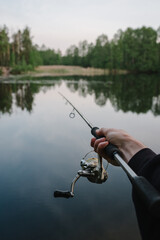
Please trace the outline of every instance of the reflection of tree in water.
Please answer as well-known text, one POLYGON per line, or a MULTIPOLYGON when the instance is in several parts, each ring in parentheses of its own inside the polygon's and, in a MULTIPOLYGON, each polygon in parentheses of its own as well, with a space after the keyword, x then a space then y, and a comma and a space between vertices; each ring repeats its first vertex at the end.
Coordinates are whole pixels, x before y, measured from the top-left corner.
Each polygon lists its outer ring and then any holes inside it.
POLYGON ((152 111, 154 115, 157 115, 157 112, 156 107, 153 106, 159 101, 160 89, 160 84, 156 76, 137 76, 136 78, 132 76, 125 76, 127 77, 123 80, 119 80, 115 82, 114 83, 111 87, 111 93, 110 98, 111 102, 115 108, 115 109, 120 110, 120 109, 124 111, 125 112, 130 111, 138 113, 145 113, 150 110, 152 111), (153 99, 157 99, 154 102, 153 99))
POLYGON ((97 77, 97 80, 94 76, 94 82, 86 78, 84 84, 77 82, 71 82, 66 85, 73 90, 71 91, 77 91, 80 95, 85 97, 89 94, 93 94, 94 92, 95 97, 95 101, 98 105, 102 106, 106 104, 107 99, 110 100, 115 110, 122 110, 125 112, 130 111, 138 113, 145 113, 150 110, 152 111, 154 115, 160 115, 160 84, 159 80, 157 76, 147 75, 125 75, 121 76, 115 76, 97 77), (85 87, 84 85, 85 82, 85 87))
POLYGON ((0 88, 0 112, 5 113, 10 113, 12 112, 12 108, 13 100, 15 97, 16 106, 19 107, 23 110, 25 109, 30 112, 32 111, 33 102, 34 100, 34 94, 39 92, 39 87, 38 85, 30 84, 5 84, 1 83, 0 88))
MULTIPOLYGON (((45 92, 44 93, 48 91, 48 89, 56 85, 55 82, 47 83, 47 82, 44 84, 39 82, 37 83, 33 83, 28 82, 23 84, 18 83, 16 84, 8 83, 6 84, 2 82, 1 84, 0 82, 0 112, 3 113, 12 113, 13 102, 15 102, 16 106, 22 109, 22 110, 26 109, 28 112, 32 112, 34 100, 34 96, 41 91, 45 92)), ((60 81, 56 84, 60 85, 60 81)))
POLYGON ((71 90, 70 91, 74 93, 74 92, 78 92, 79 95, 85 97, 89 94, 91 94, 95 91, 92 91, 92 88, 90 92, 90 90, 88 86, 89 86, 89 82, 83 79, 79 79, 78 81, 70 81, 66 83, 67 87, 71 90))
POLYGON ((30 85, 28 84, 26 85, 21 85, 17 88, 16 97, 16 105, 22 109, 22 110, 27 109, 28 112, 31 112, 32 111, 32 107, 33 101, 34 100, 32 92, 30 88, 30 85))
POLYGON ((75 81, 70 81, 66 83, 67 87, 72 91, 70 92, 78 92, 79 95, 85 97, 87 97, 88 93, 90 95, 94 94, 95 96, 95 100, 96 104, 101 105, 99 106, 105 105, 106 101, 108 97, 108 84, 111 83, 107 80, 111 78, 108 76, 107 78, 103 76, 99 76, 97 77, 84 77, 79 80, 75 81), (104 87, 105 89, 107 91, 104 91, 104 87))
POLYGON ((10 85, 8 84, 9 85, 0 84, 0 112, 4 113, 3 114, 7 112, 7 113, 11 113, 12 109, 12 89, 10 85))
POLYGON ((160 115, 160 94, 158 97, 154 97, 153 100, 152 107, 152 111, 154 114, 155 115, 160 115))
MULTIPOLYGON (((138 113, 145 113, 150 110, 152 111, 154 115, 160 115, 160 82, 157 76, 147 75, 138 75, 134 76, 130 75, 126 75, 124 76, 109 76, 87 77, 80 78, 76 77, 71 77, 67 78, 66 85, 70 90, 72 92, 78 92, 79 95, 85 97, 89 94, 90 95, 94 95, 95 99, 95 103, 100 106, 104 106, 109 99, 116 111, 121 110, 125 112, 130 111, 138 113)), ((31 112, 33 108, 34 98, 35 94, 41 91, 46 92, 51 87, 56 86, 61 84, 61 80, 54 82, 54 81, 49 84, 46 79, 46 82, 40 84, 35 83, 13 84, 0 84, 0 112, 5 113, 5 112, 10 113, 12 112, 13 98, 17 106, 23 110, 25 109, 29 112, 31 112)))

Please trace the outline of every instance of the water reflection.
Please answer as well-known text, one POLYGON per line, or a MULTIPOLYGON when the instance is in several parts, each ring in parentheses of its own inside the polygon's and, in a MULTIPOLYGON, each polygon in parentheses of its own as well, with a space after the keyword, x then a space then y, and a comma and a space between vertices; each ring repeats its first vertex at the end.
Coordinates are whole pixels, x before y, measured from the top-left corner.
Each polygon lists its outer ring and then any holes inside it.
MULTIPOLYGON (((80 96, 86 97, 89 94, 94 94, 95 98, 95 103, 100 106, 104 106, 109 98, 109 100, 116 111, 121 110, 124 112, 128 112, 129 111, 139 113, 145 113, 150 110, 155 116, 160 114, 160 85, 159 76, 155 75, 139 75, 135 76, 131 75, 124 76, 110 76, 88 77, 82 78, 78 77, 72 79, 72 77, 66 78, 71 81, 66 81, 66 85, 70 90, 72 92, 78 92, 80 96)), ((62 81, 60 78, 58 81, 47 82, 48 80, 42 82, 38 82, 31 81, 26 83, 24 82, 16 84, 15 82, 14 84, 10 83, 6 84, 2 82, 0 84, 0 112, 12 114, 12 106, 15 99, 16 106, 23 110, 25 109, 29 112, 31 112, 33 108, 34 100, 35 95, 43 88, 43 92, 51 86, 61 85, 62 81)))
POLYGON ((11 113, 12 105, 12 86, 10 85, 6 85, 2 83, 1 85, 0 83, 0 112, 3 113, 7 113, 5 112, 11 113))
MULTIPOLYGON (((42 88, 42 86, 44 87, 45 85, 33 83, 28 83, 30 82, 24 83, 16 83, 8 82, 7 84, 2 82, 0 84, 0 112, 3 113, 7 113, 11 114, 12 113, 12 109, 14 104, 19 108, 22 110, 26 109, 28 112, 32 112, 33 107, 34 103, 34 98, 37 93, 39 93, 42 88)), ((47 89, 49 88, 48 84, 47 86, 46 85, 47 89)), ((42 90, 45 91, 45 88, 42 90)))
POLYGON ((68 117, 71 107, 64 104, 64 100, 58 95, 58 91, 63 93, 77 105, 84 106, 84 113, 87 118, 92 119, 99 127, 101 122, 105 122, 106 116, 111 116, 107 120, 107 125, 120 128, 127 127, 155 145, 159 140, 159 133, 156 140, 156 135, 159 124, 159 117, 155 118, 149 113, 141 115, 129 113, 115 112, 108 101, 112 102, 115 109, 126 111, 144 111, 152 110, 151 106, 156 106, 160 92, 157 78, 151 80, 149 76, 142 84, 140 79, 134 79, 127 77, 101 78, 68 78, 67 82, 60 79, 40 81, 36 80, 13 82, 3 82, 0 86, 0 108, 1 114, 0 123, 0 190, 1 194, 0 203, 0 235, 2 240, 10 240, 14 238, 18 240, 38 239, 42 240, 46 239, 50 240, 56 239, 60 240, 69 239, 91 239, 109 240, 113 239, 118 240, 125 239, 136 240, 140 239, 135 214, 131 197, 131 186, 127 177, 121 169, 110 166, 108 170, 109 178, 104 184, 94 184, 82 177, 77 184, 75 190, 75 199, 53 199, 53 191, 57 189, 67 189, 73 177, 79 168, 79 163, 83 156, 91 149, 89 144, 91 136, 88 128, 78 116, 73 120, 68 117), (141 105, 141 108, 134 108, 141 105), (79 94, 69 94, 75 92, 79 94), (101 108, 97 105, 106 107, 101 108))

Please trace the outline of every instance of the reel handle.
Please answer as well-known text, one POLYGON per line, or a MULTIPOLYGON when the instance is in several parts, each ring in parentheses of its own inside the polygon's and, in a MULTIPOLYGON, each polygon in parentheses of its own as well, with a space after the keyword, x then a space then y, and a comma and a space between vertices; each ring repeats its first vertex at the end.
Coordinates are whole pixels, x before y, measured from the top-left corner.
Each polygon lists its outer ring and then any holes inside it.
MULTIPOLYGON (((110 143, 105 147, 106 154, 107 154, 109 158, 114 159, 114 154, 116 153, 120 153, 119 149, 114 145, 110 143)), ((99 136, 96 134, 96 130, 100 129, 97 127, 93 127, 91 130, 91 134, 97 139, 99 139, 103 137, 105 136, 99 136)))
POLYGON ((72 193, 69 191, 64 191, 56 190, 58 191, 54 191, 54 197, 57 198, 61 197, 64 198, 68 198, 73 197, 72 193))

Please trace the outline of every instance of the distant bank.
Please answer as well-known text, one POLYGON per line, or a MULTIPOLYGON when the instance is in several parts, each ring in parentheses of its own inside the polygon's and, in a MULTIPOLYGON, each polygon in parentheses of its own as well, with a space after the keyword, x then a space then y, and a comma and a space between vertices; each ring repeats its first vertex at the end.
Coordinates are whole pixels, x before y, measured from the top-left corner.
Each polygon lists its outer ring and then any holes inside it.
MULTIPOLYGON (((28 71, 28 72, 24 74, 26 75, 38 77, 42 76, 91 76, 100 75, 119 74, 127 74, 127 71, 123 70, 114 70, 110 71, 107 69, 94 68, 90 67, 86 68, 78 66, 74 66, 56 65, 50 65, 48 66, 40 66, 36 67, 34 71, 28 71)), ((2 76, 6 77, 11 75, 10 73, 10 69, 8 68, 3 67, 2 70, 2 76)), ((22 73, 21 75, 23 75, 22 73)))

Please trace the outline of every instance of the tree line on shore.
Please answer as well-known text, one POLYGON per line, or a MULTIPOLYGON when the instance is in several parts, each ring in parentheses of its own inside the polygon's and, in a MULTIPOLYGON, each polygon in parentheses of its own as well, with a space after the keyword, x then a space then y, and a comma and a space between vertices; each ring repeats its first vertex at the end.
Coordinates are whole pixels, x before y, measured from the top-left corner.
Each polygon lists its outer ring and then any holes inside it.
POLYGON ((126 70, 130 72, 160 72, 160 27, 156 30, 150 27, 142 27, 136 29, 128 28, 125 31, 119 30, 117 32, 111 40, 108 39, 107 35, 103 34, 98 37, 94 43, 89 43, 85 40, 80 42, 78 46, 72 45, 67 49, 65 54, 63 56, 60 50, 56 50, 45 47, 44 45, 40 47, 34 44, 33 43, 30 29, 27 27, 23 30, 19 30, 10 37, 9 36, 9 32, 8 27, 4 26, 0 28, 0 66, 5 66, 10 68, 12 73, 20 73, 25 71, 32 70, 39 65, 68 65, 109 69, 111 72, 119 69, 126 70))

